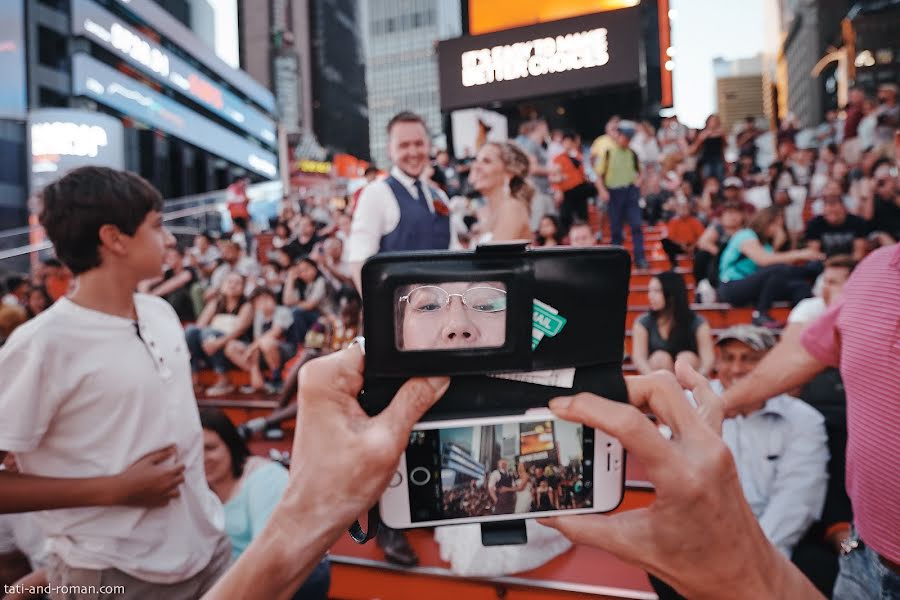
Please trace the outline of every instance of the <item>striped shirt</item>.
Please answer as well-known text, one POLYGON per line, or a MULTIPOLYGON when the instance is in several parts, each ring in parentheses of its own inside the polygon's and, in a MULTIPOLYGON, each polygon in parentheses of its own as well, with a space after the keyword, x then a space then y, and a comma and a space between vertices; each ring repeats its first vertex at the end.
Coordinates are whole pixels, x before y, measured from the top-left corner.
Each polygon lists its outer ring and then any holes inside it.
POLYGON ((876 552, 894 562, 900 562, 900 403, 900 243, 872 253, 852 274, 839 301, 804 331, 801 341, 806 350, 821 362, 840 369, 846 391, 848 435, 846 466, 846 487, 853 506, 854 522, 860 537, 876 552))

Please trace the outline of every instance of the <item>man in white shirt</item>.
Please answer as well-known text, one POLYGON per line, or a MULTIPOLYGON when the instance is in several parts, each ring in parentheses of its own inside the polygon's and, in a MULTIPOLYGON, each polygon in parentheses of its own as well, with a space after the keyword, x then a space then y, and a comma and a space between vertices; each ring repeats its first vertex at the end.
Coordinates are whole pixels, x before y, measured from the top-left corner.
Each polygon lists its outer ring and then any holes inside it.
MULTIPOLYGON (((745 496, 768 539, 789 558, 793 547, 813 522, 819 518, 824 502, 828 479, 826 467, 828 461, 827 438, 822 415, 801 400, 782 394, 768 400, 763 408, 750 414, 727 419, 723 423, 722 437, 732 452, 745 496)), ((742 377, 746 376, 775 344, 774 334, 764 328, 740 324, 721 333, 717 345, 716 369, 720 379, 711 382, 712 389, 720 395, 742 377)))
POLYGON ((445 194, 429 182, 426 176, 426 168, 430 163, 430 143, 426 124, 420 116, 410 112, 401 112, 392 118, 387 127, 390 159, 394 164, 387 179, 372 182, 362 190, 354 215, 346 250, 347 256, 357 287, 361 289, 360 276, 362 265, 367 258, 379 252, 395 251, 448 249, 452 245, 448 201, 445 194))
MULTIPOLYGON (((782 394, 768 400, 764 407, 754 413, 723 420, 721 437, 732 453, 744 496, 767 539, 786 557, 790 559, 794 546, 821 515, 825 500, 828 478, 826 467, 829 457, 824 419, 820 413, 801 400, 782 394)), ((718 396, 749 373, 776 343, 774 335, 765 328, 748 325, 738 325, 725 330, 718 339, 716 370, 720 379, 709 382, 712 389, 718 396)), ((651 582, 661 600, 672 600, 680 597, 658 579, 651 577, 651 582)))
POLYGON ((0 351, 0 458, 14 451, 21 473, 0 472, 0 513, 32 512, 48 539, 47 577, 51 586, 70 586, 70 594, 52 593, 52 599, 83 600, 113 597, 90 591, 100 584, 125 586, 115 598, 187 600, 201 596, 227 568, 231 554, 221 504, 206 484, 201 427, 191 383, 189 356, 182 328, 173 308, 161 298, 133 293, 139 281, 160 275, 166 251, 175 241, 163 225, 159 192, 135 174, 98 167, 81 167, 45 188, 40 220, 59 257, 79 279, 75 291, 15 331, 0 351))

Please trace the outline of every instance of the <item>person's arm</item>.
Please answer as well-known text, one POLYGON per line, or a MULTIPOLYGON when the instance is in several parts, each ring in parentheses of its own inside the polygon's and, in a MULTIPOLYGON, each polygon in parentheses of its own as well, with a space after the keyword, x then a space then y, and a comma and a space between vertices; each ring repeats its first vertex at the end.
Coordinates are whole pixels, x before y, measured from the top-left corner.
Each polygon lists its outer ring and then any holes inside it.
POLYGON ((297 276, 295 267, 291 267, 288 271, 286 279, 283 287, 282 298, 282 303, 284 306, 293 307, 300 301, 300 297, 296 288, 297 276))
MULTIPOLYGON (((95 506, 165 506, 170 500, 179 496, 178 488, 184 480, 184 466, 175 455, 175 445, 145 455, 120 475, 85 478, 55 478, 0 471, 0 514, 95 506)), ((0 462, 7 452, 0 451, 0 462)))
POLYGON ((632 328, 632 339, 631 358, 634 365, 641 374, 646 375, 652 372, 648 359, 649 332, 641 323, 636 321, 632 328))
POLYGON ((715 256, 720 252, 717 244, 719 236, 717 229, 714 225, 710 225, 703 232, 697 242, 696 247, 709 253, 715 256))
POLYGON ((352 220, 350 234, 347 241, 347 260, 358 292, 362 294, 361 281, 361 272, 362 266, 366 259, 378 252, 381 241, 381 237, 390 231, 386 217, 386 202, 383 194, 392 194, 386 182, 368 184, 362 191, 352 220))
POLYGON ((162 276, 160 276, 140 281, 137 285, 136 289, 138 293, 152 293, 151 291, 154 287, 158 285, 164 281, 162 276))
POLYGON ((852 253, 853 259, 858 262, 865 258, 867 251, 867 241, 865 237, 858 237, 853 240, 853 248, 852 253))
POLYGON ((824 419, 815 409, 803 404, 803 413, 794 415, 790 422, 791 430, 785 437, 785 446, 775 464, 776 471, 767 504, 758 519, 761 528, 771 543, 789 558, 793 548, 808 529, 821 515, 826 495, 828 480, 827 466, 829 455, 824 419))
POLYGON ((494 478, 494 471, 488 476, 486 485, 488 493, 492 501, 496 504, 498 501, 496 486, 497 482, 497 478, 494 478))
POLYGON ((736 600, 766 598, 823 599, 815 587, 767 540, 744 496, 731 453, 715 430, 705 424, 686 400, 683 388, 689 389, 703 404, 715 397, 708 383, 683 360, 676 363, 677 376, 665 373, 626 378, 630 405, 601 398, 589 393, 551 400, 550 407, 559 418, 592 426, 619 440, 624 448, 645 467, 656 491, 652 506, 608 515, 565 516, 538 520, 559 530, 573 542, 600 548, 665 580, 683 596, 694 599, 718 599, 725 595, 736 600), (673 431, 671 439, 664 438, 641 410, 649 410, 673 431))
POLYGON ((705 377, 711 373, 714 367, 715 359, 714 341, 713 340, 710 326, 708 322, 704 321, 696 331, 696 340, 700 362, 699 373, 705 377))
POLYGON ((31 594, 28 590, 39 587, 48 585, 48 581, 47 574, 45 569, 37 569, 24 576, 15 582, 13 590, 3 597, 3 600, 29 600, 35 598, 42 598, 43 596, 31 594), (16 593, 15 588, 23 589, 22 593, 16 593))
POLYGON ((808 248, 799 250, 793 250, 782 252, 770 252, 765 249, 756 238, 748 238, 740 244, 741 253, 760 267, 764 267, 779 264, 787 264, 799 261, 812 261, 825 259, 820 252, 808 248))
POLYGON ((237 317, 237 322, 232 331, 225 335, 215 339, 222 347, 230 341, 235 340, 243 336, 246 331, 252 326, 254 317, 253 306, 247 301, 239 310, 237 317))
POLYGON ((807 239, 806 244, 806 248, 814 252, 821 253, 821 241, 818 239, 807 239))
POLYGON ((209 326, 215 316, 217 308, 217 302, 211 298, 204 306, 196 322, 196 326, 201 328, 209 326))
POLYGON ((325 297, 327 293, 324 280, 320 277, 311 284, 311 288, 307 294, 307 298, 297 303, 297 307, 307 311, 317 309, 325 297))
POLYGON ((395 473, 398 460, 405 450, 412 427, 446 390, 450 380, 444 377, 410 379, 399 390, 389 406, 375 417, 366 416, 356 397, 362 387, 363 355, 357 346, 315 360, 315 367, 304 366, 299 375, 297 430, 291 455, 304 458, 295 461, 287 488, 264 529, 216 584, 202 597, 206 600, 252 598, 289 599, 321 559, 354 520, 375 504, 395 473), (310 491, 328 489, 328 502, 310 491), (334 440, 343 440, 335 447, 334 440))
POLYGON ((160 297, 165 296, 189 284, 193 281, 194 277, 193 273, 186 269, 180 273, 160 283, 152 288, 149 293, 160 297))
POLYGON ((687 152, 691 155, 695 155, 699 152, 703 145, 706 139, 710 135, 709 130, 705 129, 699 133, 693 143, 688 146, 687 152))

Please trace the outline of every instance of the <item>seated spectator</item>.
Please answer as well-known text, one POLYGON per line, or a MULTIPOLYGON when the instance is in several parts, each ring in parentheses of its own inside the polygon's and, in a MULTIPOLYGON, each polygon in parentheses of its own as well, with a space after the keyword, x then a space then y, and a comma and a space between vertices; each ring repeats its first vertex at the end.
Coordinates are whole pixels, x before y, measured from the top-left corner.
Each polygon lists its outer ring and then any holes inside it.
POLYGON ((823 253, 828 257, 840 254, 850 255, 859 262, 866 254, 868 226, 863 219, 855 215, 850 214, 845 206, 839 184, 830 181, 826 186, 823 193, 823 214, 815 217, 808 222, 806 229, 805 236, 807 247, 823 253))
POLYGON ((209 278, 218 265, 218 262, 221 257, 221 253, 216 243, 216 239, 211 231, 204 231, 194 237, 193 244, 186 252, 187 265, 195 269, 200 276, 205 280, 209 278))
MULTIPOLYGON (((233 424, 220 409, 205 408, 200 410, 200 420, 203 428, 205 472, 209 486, 222 502, 225 510, 225 531, 230 539, 232 548, 232 560, 236 560, 264 528, 288 484, 289 477, 288 472, 283 466, 273 461, 252 455, 233 424)), ((319 564, 293 597, 297 600, 325 599, 330 585, 330 566, 326 557, 319 564)))
POLYGON ((142 281, 138 287, 138 291, 161 297, 171 305, 182 322, 193 322, 196 317, 194 305, 191 295, 191 288, 198 280, 197 272, 193 268, 185 266, 185 256, 181 249, 176 246, 167 249, 163 275, 154 279, 142 281))
POLYGON ((230 239, 236 243, 241 249, 245 253, 249 256, 254 256, 254 248, 252 236, 249 227, 248 219, 242 216, 238 216, 232 220, 232 229, 230 233, 230 239))
POLYGON ((279 393, 282 387, 282 367, 296 353, 296 345, 286 341, 286 334, 293 322, 291 310, 277 304, 277 297, 273 291, 264 286, 259 286, 249 295, 248 302, 253 308, 252 338, 250 342, 234 338, 224 346, 224 354, 233 365, 250 374, 250 385, 240 390, 245 393, 253 393, 263 391, 270 394, 279 393), (268 380, 263 375, 267 369, 270 373, 268 380))
POLYGON ((798 336, 809 322, 813 321, 824 313, 827 307, 831 305, 842 293, 844 285, 858 262, 848 255, 836 255, 825 260, 823 272, 820 279, 821 285, 821 291, 820 295, 805 299, 798 303, 790 313, 787 324, 781 335, 782 339, 798 336))
POLYGON ((292 236, 289 242, 283 247, 294 262, 300 258, 309 256, 315 246, 321 239, 316 233, 315 221, 309 216, 297 216, 291 221, 292 236))
MULTIPOLYGON (((829 456, 823 416, 801 400, 782 394, 768 400, 760 410, 725 420, 722 425, 722 438, 731 451, 744 495, 765 536, 784 555, 790 557, 795 546, 812 524, 820 518, 825 500, 828 478, 826 467, 829 456)), ((774 335, 764 328, 743 325, 730 328, 721 335, 716 346, 716 369, 720 379, 710 382, 714 392, 720 394, 749 373, 768 351, 776 345, 774 335)), ((661 600, 681 597, 652 576, 651 581, 661 600)))
MULTIPOLYGON (((0 587, 13 586, 20 586, 26 590, 31 587, 47 586, 46 566, 48 555, 47 539, 31 513, 14 513, 12 514, 0 514, 0 587)), ((13 473, 19 473, 14 454, 8 453, 0 465, 0 469, 13 473)), ((10 590, 3 598, 7 600, 23 600, 34 597, 27 591, 18 595, 14 590, 10 590)))
POLYGON ((335 293, 342 288, 348 286, 353 286, 352 272, 348 264, 343 259, 344 243, 338 238, 333 236, 324 239, 317 245, 311 257, 316 263, 329 286, 335 293))
POLYGON ((900 187, 897 183, 897 178, 890 176, 881 176, 865 187, 860 203, 860 216, 868 220, 872 240, 879 246, 883 247, 900 241, 900 187))
MULTIPOLYGON (((696 243, 696 249, 693 259, 693 276, 699 287, 703 280, 706 280, 711 287, 714 295, 714 290, 718 285, 719 257, 733 235, 743 228, 745 223, 745 213, 741 204, 734 202, 724 204, 718 217, 705 230, 696 243)), ((703 301, 706 302, 714 299, 704 296, 703 301)))
POLYGON ((277 221, 273 228, 272 249, 281 249, 289 243, 290 239, 290 230, 286 222, 281 221, 277 221))
POLYGON ((545 214, 540 220, 535 243, 536 246, 547 247, 557 246, 561 244, 563 238, 557 217, 551 214, 545 214))
POLYGON ((809 281, 816 273, 816 269, 791 266, 796 261, 818 261, 824 258, 819 252, 809 249, 775 252, 772 247, 785 239, 782 211, 774 206, 762 210, 752 219, 748 227, 734 234, 720 257, 718 298, 735 306, 756 305, 752 320, 755 325, 774 327, 778 325, 768 312, 776 301, 787 300, 796 305, 799 301, 812 295, 809 281))
POLYGON ((29 291, 25 307, 26 312, 28 319, 33 318, 51 306, 53 301, 46 289, 42 286, 34 286, 29 291))
POLYGON ((27 302, 28 294, 31 286, 27 278, 20 275, 14 274, 8 276, 5 281, 5 294, 2 299, 3 304, 20 306, 24 306, 27 302))
POLYGON ((675 270, 678 265, 677 258, 678 254, 692 254, 693 250, 704 231, 703 225, 694 213, 694 208, 689 201, 679 201, 676 205, 676 216, 670 219, 666 224, 667 236, 660 241, 671 265, 671 269, 675 270))
POLYGON ((245 278, 238 273, 230 273, 225 276, 216 296, 205 305, 195 325, 188 326, 186 330, 186 341, 190 354, 195 390, 199 384, 198 372, 201 368, 210 367, 216 372, 216 383, 205 391, 207 396, 219 396, 227 394, 234 390, 227 377, 227 372, 231 365, 224 352, 226 345, 233 340, 248 341, 253 320, 253 309, 244 294, 245 278))
POLYGON ((563 232, 567 232, 574 220, 587 221, 588 216, 587 211, 588 199, 596 194, 594 187, 589 184, 585 175, 580 153, 577 134, 571 131, 566 131, 563 135, 564 152, 555 157, 551 166, 551 173, 549 178, 554 192, 554 197, 559 207, 559 220, 563 232))
POLYGON ((301 258, 294 266, 289 269, 284 288, 282 304, 293 310, 294 323, 291 328, 289 339, 297 341, 304 339, 309 328, 327 308, 329 300, 326 281, 322 275, 316 262, 309 258, 301 258))
POLYGON ((711 371, 714 359, 713 341, 709 325, 704 318, 690 310, 687 291, 682 276, 666 271, 651 279, 648 288, 649 311, 637 320, 632 329, 632 360, 640 373, 646 374, 656 370, 666 370, 674 372, 674 363, 679 358, 686 358, 694 368, 704 375, 711 371))
POLYGON ((597 241, 589 224, 585 222, 575 221, 571 226, 569 230, 569 245, 575 247, 592 247, 597 245, 597 241))
POLYGON ((274 292, 279 299, 282 297, 284 284, 286 279, 287 269, 282 265, 280 261, 270 258, 270 260, 262 266, 260 285, 263 285, 274 292))
POLYGON ((227 238, 222 238, 218 243, 221 254, 221 262, 211 275, 209 287, 204 294, 204 301, 208 301, 218 293, 226 276, 232 273, 237 273, 247 280, 254 281, 259 272, 259 266, 255 258, 246 255, 238 244, 227 238))

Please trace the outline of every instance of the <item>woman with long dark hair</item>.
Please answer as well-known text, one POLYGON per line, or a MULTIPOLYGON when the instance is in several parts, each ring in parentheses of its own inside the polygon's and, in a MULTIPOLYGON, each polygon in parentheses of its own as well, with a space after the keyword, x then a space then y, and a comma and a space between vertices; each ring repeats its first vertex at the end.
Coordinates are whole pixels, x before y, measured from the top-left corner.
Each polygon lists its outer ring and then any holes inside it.
POLYGON ((775 301, 789 300, 792 306, 812 295, 810 282, 818 273, 817 268, 795 267, 790 263, 824 260, 824 255, 809 248, 779 252, 773 251, 785 237, 783 212, 779 207, 771 206, 758 212, 747 227, 734 234, 721 254, 719 266, 719 279, 718 298, 735 306, 755 305, 756 310, 753 316, 753 324, 772 328, 776 323, 768 313, 775 301))
POLYGON ((632 331, 632 361, 642 375, 658 370, 674 371, 675 361, 679 358, 687 359, 694 368, 704 375, 711 371, 714 360, 714 347, 709 323, 690 309, 687 290, 684 281, 680 275, 674 272, 663 272, 651 279, 648 288, 649 311, 635 322, 632 331))
MULTIPOLYGON (((219 498, 224 506, 225 518, 225 530, 232 543, 232 559, 236 560, 252 541, 264 528, 288 484, 288 472, 282 465, 262 457, 252 455, 234 425, 220 408, 201 408, 200 417, 204 439, 204 467, 209 487, 219 498)), ((327 557, 317 566, 294 596, 294 600, 326 599, 330 581, 330 568, 327 557)))

